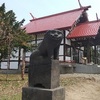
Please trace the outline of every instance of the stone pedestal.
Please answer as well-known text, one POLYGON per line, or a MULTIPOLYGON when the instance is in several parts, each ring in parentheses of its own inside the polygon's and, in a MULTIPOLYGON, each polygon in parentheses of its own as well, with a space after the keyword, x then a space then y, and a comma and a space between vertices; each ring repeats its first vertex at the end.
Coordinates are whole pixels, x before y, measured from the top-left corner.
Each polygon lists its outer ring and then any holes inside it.
POLYGON ((60 81, 59 83, 60 77, 60 70, 59 61, 57 60, 53 60, 47 59, 43 61, 39 61, 39 64, 37 60, 35 61, 37 62, 33 62, 30 64, 29 73, 29 87, 23 87, 22 92, 22 100, 65 100, 65 92, 64 88, 60 87, 60 81), (43 63, 40 63, 41 62, 43 63))
POLYGON ((29 86, 34 87, 39 87, 43 88, 50 89, 54 88, 59 87, 59 82, 60 78, 59 80, 60 75, 60 71, 59 62, 58 60, 52 60, 52 62, 49 58, 48 60, 44 61, 44 63, 41 63, 43 64, 36 62, 38 63, 33 64, 35 63, 31 64, 31 65, 29 69, 29 86), (45 64, 46 61, 47 64, 45 64))
POLYGON ((65 100, 65 92, 64 88, 60 87, 52 89, 46 89, 40 88, 28 87, 24 87, 23 90, 22 96, 22 100, 65 100))

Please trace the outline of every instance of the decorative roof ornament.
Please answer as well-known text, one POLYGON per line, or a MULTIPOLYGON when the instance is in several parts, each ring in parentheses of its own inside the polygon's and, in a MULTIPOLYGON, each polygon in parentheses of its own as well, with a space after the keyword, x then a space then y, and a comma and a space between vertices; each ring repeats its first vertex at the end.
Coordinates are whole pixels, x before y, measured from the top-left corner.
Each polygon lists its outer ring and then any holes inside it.
POLYGON ((78 0, 78 2, 81 9, 82 6, 80 2, 80 0, 78 0))
POLYGON ((30 14, 34 21, 35 18, 32 14, 31 12, 30 14))
POLYGON ((97 22, 99 20, 98 15, 96 12, 96 16, 97 22))

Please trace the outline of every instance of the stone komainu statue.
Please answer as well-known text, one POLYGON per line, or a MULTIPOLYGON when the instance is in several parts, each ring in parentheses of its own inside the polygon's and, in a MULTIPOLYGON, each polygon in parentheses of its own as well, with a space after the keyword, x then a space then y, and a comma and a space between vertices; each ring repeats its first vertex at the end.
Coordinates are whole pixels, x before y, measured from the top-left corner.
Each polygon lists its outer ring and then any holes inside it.
POLYGON ((54 59, 58 59, 59 53, 59 48, 63 37, 63 33, 61 31, 57 30, 49 30, 49 32, 48 30, 44 36, 44 39, 43 40, 39 45, 35 51, 31 54, 30 59, 30 64, 31 62, 31 61, 43 59, 49 59, 47 58, 54 59))

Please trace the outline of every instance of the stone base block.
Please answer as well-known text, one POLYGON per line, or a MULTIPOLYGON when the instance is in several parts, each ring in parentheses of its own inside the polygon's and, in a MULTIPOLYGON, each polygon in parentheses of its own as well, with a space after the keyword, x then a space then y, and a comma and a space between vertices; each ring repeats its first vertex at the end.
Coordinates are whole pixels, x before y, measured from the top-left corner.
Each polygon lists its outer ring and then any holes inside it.
POLYGON ((45 63, 40 64, 42 63, 31 64, 29 68, 29 87, 34 87, 43 88, 43 87, 47 89, 51 89, 56 88, 60 86, 59 83, 60 72, 59 61, 57 60, 52 60, 51 62, 49 58, 48 60, 44 60, 45 63), (45 64, 46 63, 48 64, 45 64))
POLYGON ((22 100, 65 100, 65 89, 63 87, 59 87, 54 89, 47 89, 41 88, 27 87, 23 87, 22 92, 22 100))

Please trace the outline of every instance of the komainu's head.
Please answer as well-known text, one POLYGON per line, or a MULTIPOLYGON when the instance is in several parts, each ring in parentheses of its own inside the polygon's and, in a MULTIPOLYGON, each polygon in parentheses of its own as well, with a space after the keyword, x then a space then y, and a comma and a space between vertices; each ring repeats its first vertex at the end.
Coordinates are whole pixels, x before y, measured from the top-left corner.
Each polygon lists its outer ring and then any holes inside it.
POLYGON ((62 31, 58 30, 50 30, 48 31, 47 31, 44 37, 44 38, 48 38, 49 40, 49 38, 55 40, 62 40, 63 36, 63 35, 62 31))

